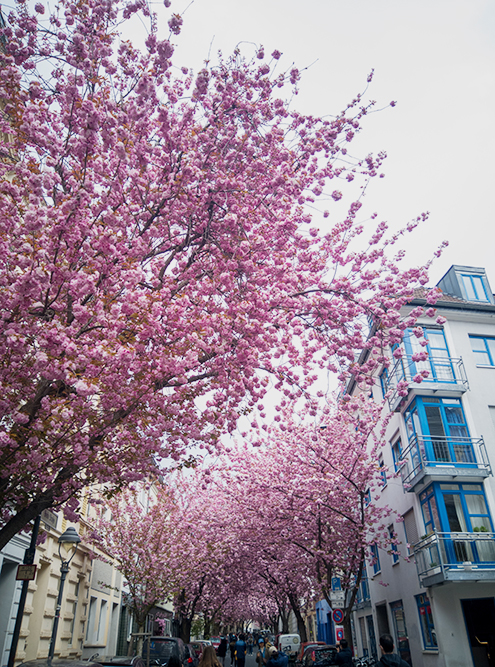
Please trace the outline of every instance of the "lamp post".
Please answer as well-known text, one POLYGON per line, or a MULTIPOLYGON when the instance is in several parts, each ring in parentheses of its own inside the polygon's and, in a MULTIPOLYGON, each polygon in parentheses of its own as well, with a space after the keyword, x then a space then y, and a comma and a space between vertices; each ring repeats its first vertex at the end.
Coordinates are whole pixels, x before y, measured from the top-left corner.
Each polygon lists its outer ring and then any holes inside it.
POLYGON ((48 656, 48 664, 50 666, 54 655, 55 645, 60 615, 63 592, 66 576, 69 571, 70 563, 76 552, 78 544, 82 541, 74 527, 69 527, 58 539, 59 546, 58 547, 59 556, 61 560, 61 569, 60 567, 61 576, 53 626, 50 642, 48 656), (63 559, 61 550, 63 545, 67 545, 65 547, 66 552, 70 549, 75 546, 72 551, 68 559, 63 559))

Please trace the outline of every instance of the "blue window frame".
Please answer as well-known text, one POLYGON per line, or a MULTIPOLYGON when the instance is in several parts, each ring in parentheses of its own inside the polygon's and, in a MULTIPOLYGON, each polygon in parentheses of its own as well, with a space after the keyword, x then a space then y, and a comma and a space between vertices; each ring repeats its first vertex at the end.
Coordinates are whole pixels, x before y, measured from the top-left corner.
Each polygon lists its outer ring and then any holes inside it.
POLYGON ((491 366, 495 366, 495 338, 476 336, 470 336, 469 337, 477 365, 491 366))
POLYGON ((423 351, 425 349, 419 342, 412 329, 407 329, 404 338, 404 345, 406 353, 410 363, 410 368, 412 376, 424 370, 428 370, 429 374, 424 380, 426 382, 445 382, 450 383, 456 381, 455 375, 443 329, 423 327, 423 333, 424 337, 427 342, 426 349, 428 353, 428 359, 420 362, 413 362, 411 358, 413 354, 423 351))
POLYGON ((415 595, 417 604, 423 640, 423 645, 425 649, 437 649, 438 647, 431 608, 429 599, 426 594, 421 594, 416 596, 415 595))
POLYGON ((493 532, 493 527, 482 484, 454 484, 434 483, 420 494, 420 499, 426 531, 439 530, 443 532, 493 532))
POLYGON ((479 563, 495 563, 495 546, 492 540, 480 540, 471 538, 461 534, 472 533, 493 533, 493 525, 482 485, 478 484, 468 484, 434 483, 420 495, 420 500, 427 534, 434 530, 451 535, 444 536, 441 546, 444 560, 451 565, 468 561, 479 563))
POLYGON ((383 456, 384 455, 380 454, 378 460, 378 464, 380 475, 380 483, 382 488, 386 486, 387 484, 387 479, 386 468, 384 462, 383 456))
POLYGON ((358 603, 362 603, 370 600, 370 595, 368 578, 367 574, 366 565, 364 565, 363 568, 360 582, 357 594, 356 599, 358 603))
POLYGON ((395 441, 391 442, 391 446, 394 464, 394 468, 396 472, 399 472, 401 468, 400 461, 400 457, 402 452, 401 439, 397 438, 395 441))
POLYGON ((420 469, 422 459, 432 465, 446 463, 454 463, 466 466, 476 466, 476 461, 473 446, 460 400, 447 398, 418 397, 405 412, 405 422, 409 443, 413 446, 411 450, 413 469, 420 469))
MULTIPOLYGON (((399 552, 397 544, 391 542, 391 551, 390 551, 392 558, 392 565, 398 563, 400 559, 399 552)), ((392 524, 388 528, 388 534, 391 541, 397 539, 397 535, 392 524)))
POLYGON ((482 276, 478 274, 461 274, 462 283, 468 300, 471 301, 476 301, 489 302, 486 288, 482 276))
POLYGON ((381 568, 379 556, 378 547, 376 544, 372 544, 370 548, 372 556, 372 560, 371 565, 373 569, 373 575, 375 575, 381 571, 381 568))
POLYGON ((384 399, 387 392, 387 386, 389 374, 388 372, 388 368, 385 367, 380 374, 379 378, 380 380, 380 384, 382 392, 382 397, 383 395, 384 399))

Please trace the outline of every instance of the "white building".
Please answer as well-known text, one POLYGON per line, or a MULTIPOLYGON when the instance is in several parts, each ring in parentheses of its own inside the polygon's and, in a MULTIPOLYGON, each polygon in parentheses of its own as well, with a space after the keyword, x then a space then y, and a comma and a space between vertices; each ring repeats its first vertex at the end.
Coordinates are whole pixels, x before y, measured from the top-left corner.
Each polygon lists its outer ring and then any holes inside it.
MULTIPOLYGON (((388 394, 387 410, 393 413, 387 432, 388 443, 381 452, 379 463, 383 471, 379 502, 396 510, 400 519, 387 527, 402 542, 387 551, 376 548, 376 563, 369 563, 354 616, 354 627, 358 654, 380 655, 377 638, 386 631, 391 634, 402 657, 415 667, 488 667, 495 664, 495 482, 491 469, 495 462, 495 301, 484 269, 454 265, 438 284, 443 294, 434 307, 446 321, 441 326, 434 318, 424 317, 419 320, 427 341, 428 361, 414 361, 414 354, 423 349, 411 329, 403 341, 404 357, 381 372, 375 398, 380 401, 388 394), (429 375, 419 384, 412 379, 423 371, 429 375), (396 390, 399 382, 406 387, 404 397, 396 390)), ((419 305, 427 305, 422 292, 403 313, 419 305)))

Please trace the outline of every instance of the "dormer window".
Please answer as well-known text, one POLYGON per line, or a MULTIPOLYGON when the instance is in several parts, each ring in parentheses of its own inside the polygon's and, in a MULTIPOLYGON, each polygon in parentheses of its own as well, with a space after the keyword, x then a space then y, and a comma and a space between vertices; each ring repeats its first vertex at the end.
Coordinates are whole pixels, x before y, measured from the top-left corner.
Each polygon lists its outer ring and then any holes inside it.
POLYGON ((453 265, 447 272, 437 285, 446 295, 450 295, 472 303, 487 304, 495 305, 495 300, 484 268, 459 265, 453 265))
POLYGON ((472 301, 490 302, 484 285, 482 276, 474 274, 465 274, 461 274, 462 279, 462 283, 466 292, 467 300, 472 301))

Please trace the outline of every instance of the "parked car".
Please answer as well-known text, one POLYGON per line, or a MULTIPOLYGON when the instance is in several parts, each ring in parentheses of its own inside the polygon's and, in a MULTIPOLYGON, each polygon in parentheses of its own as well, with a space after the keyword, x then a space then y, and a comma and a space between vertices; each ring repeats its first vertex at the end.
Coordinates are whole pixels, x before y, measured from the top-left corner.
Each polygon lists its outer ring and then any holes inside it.
POLYGON ((306 650, 303 658, 302 667, 325 667, 336 664, 337 648, 335 645, 319 645, 306 650))
POLYGON ((210 645, 213 643, 209 640, 193 640, 195 641, 191 641, 190 645, 198 658, 199 659, 203 650, 205 646, 210 645))
POLYGON ((219 636, 213 636, 215 637, 210 637, 210 641, 213 646, 215 649, 215 651, 217 651, 219 646, 220 646, 221 641, 221 637, 219 636))
POLYGON ((199 657, 196 652, 195 648, 190 644, 185 645, 186 653, 186 663, 188 667, 198 667, 199 661, 199 657))
POLYGON ((300 638, 299 634, 281 634, 278 638, 278 650, 284 653, 288 656, 290 661, 295 661, 299 651, 300 645, 300 638))
POLYGON ((93 661, 105 667, 145 667, 145 661, 142 657, 138 656, 101 656, 97 655, 93 657, 93 661))
MULTIPOLYGON (((178 657, 183 667, 190 667, 191 663, 188 663, 188 658, 191 657, 189 651, 181 639, 176 637, 154 636, 149 639, 150 645, 150 650, 149 654, 151 663, 160 667, 166 667, 171 656, 174 655, 178 657)), ((146 659, 147 655, 147 641, 143 646, 143 658, 146 659)))
POLYGON ((49 664, 48 658, 40 658, 27 661, 20 664, 19 667, 50 667, 50 665, 53 667, 100 667, 99 663, 88 661, 88 660, 61 658, 63 659, 53 659, 49 664))
POLYGON ((313 641, 311 642, 305 642, 300 645, 300 649, 296 657, 296 664, 302 663, 306 650, 313 647, 318 646, 323 646, 327 643, 323 641, 313 641))

